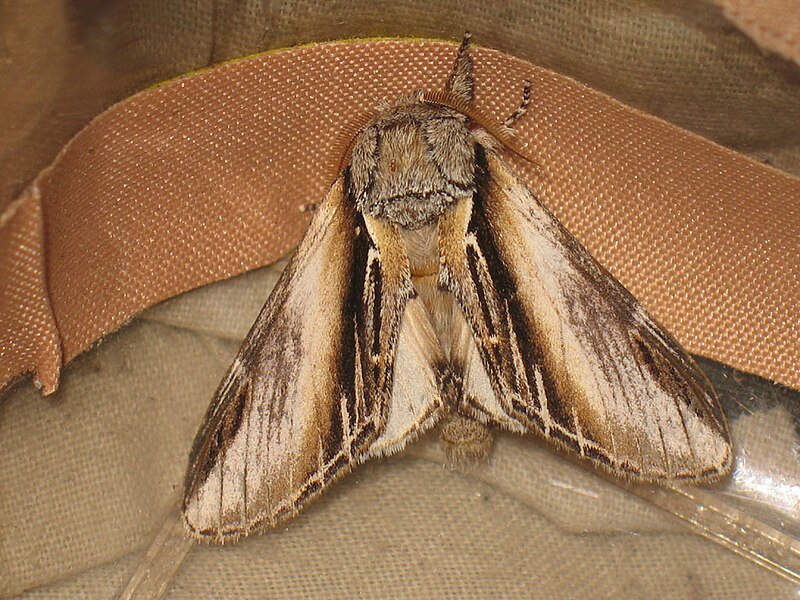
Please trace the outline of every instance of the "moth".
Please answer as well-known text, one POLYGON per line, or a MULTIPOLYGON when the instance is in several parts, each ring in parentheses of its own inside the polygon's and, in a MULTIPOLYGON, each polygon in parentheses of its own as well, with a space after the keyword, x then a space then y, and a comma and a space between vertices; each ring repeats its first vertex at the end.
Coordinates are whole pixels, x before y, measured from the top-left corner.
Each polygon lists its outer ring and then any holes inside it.
POLYGON ((712 386, 691 358, 539 202, 503 159, 504 141, 531 101, 527 82, 520 107, 501 125, 492 127, 469 106, 475 94, 468 35, 461 44, 444 92, 417 93, 381 110, 354 138, 342 170, 314 214, 308 230, 254 324, 215 395, 193 446, 182 511, 187 529, 198 538, 222 542, 290 520, 334 480, 365 460, 395 453, 424 432, 439 424, 443 449, 452 464, 473 464, 489 455, 493 429, 536 434, 618 475, 642 481, 711 481, 726 475, 732 467, 732 449, 725 417, 712 386))

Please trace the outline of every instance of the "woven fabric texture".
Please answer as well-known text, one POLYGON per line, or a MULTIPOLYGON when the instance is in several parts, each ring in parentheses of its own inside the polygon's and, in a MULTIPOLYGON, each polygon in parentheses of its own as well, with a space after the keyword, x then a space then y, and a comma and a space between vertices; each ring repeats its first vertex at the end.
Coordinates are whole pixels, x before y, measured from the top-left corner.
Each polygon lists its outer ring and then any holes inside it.
MULTIPOLYGON (((40 346, 58 335, 65 362, 148 306, 192 288, 271 262, 295 244, 308 221, 300 206, 320 198, 336 174, 336 165, 347 144, 341 130, 381 101, 420 88, 439 89, 452 63, 453 46, 445 43, 383 41, 318 45, 247 59, 184 78, 126 100, 97 118, 68 145, 53 167, 39 178, 25 202, 40 205, 46 225, 46 244, 39 247, 47 274, 47 297, 56 321, 40 311, 30 312, 23 294, 6 294, 0 304, 7 325, 0 334, 5 347, 24 356, 42 357, 40 346), (20 313, 25 313, 27 340, 17 339, 20 313), (357 90, 348 83, 363 80, 357 90)), ((800 386, 800 354, 794 325, 800 320, 800 266, 796 256, 800 216, 792 207, 800 195, 799 181, 631 109, 560 76, 495 51, 476 50, 477 106, 500 120, 514 109, 522 80, 533 80, 537 100, 518 130, 518 143, 535 162, 513 161, 546 206, 692 351, 787 385, 800 386)), ((9 252, 0 265, 12 290, 26 285, 31 277, 44 278, 9 252)), ((55 381, 52 360, 26 365, 43 382, 55 381)), ((19 377, 18 360, 3 363, 0 382, 19 377)), ((6 230, 16 231, 15 220, 9 218, 6 230)))
MULTIPOLYGON (((27 0, 0 6, 0 26, 31 32, 0 43, 0 77, 0 377, 0 386, 33 371, 47 390, 60 389, 47 399, 26 382, 4 392, 0 410, 0 597, 113 598, 180 497, 189 448, 211 395, 285 263, 248 272, 289 252, 309 221, 299 206, 323 197, 347 141, 340 132, 379 102, 418 88, 441 89, 455 50, 453 43, 403 40, 311 45, 217 66, 135 95, 101 114, 100 109, 149 83, 264 48, 352 36, 413 35, 457 39, 469 28, 477 43, 507 52, 475 48, 479 107, 501 120, 518 104, 523 78, 534 82, 534 101, 518 132, 524 151, 540 166, 509 156, 514 167, 557 215, 691 350, 795 387, 800 386, 798 214, 800 159, 800 86, 795 65, 764 54, 709 2, 657 1, 577 3, 516 0, 499 8, 483 2, 242 1, 106 2, 75 27, 77 8, 54 0, 27 0), (65 142, 95 114, 99 114, 34 182, 65 142)), ((695 535, 657 509, 530 440, 503 435, 486 467, 468 476, 444 469, 435 438, 426 438, 391 460, 364 465, 288 526, 228 547, 194 547, 167 598, 355 597, 782 598, 796 593, 792 584, 695 535)), ((780 408, 733 421, 733 435, 754 450, 747 461, 785 464, 787 483, 797 482, 793 417, 780 408)), ((787 522, 800 522, 796 507, 787 509, 787 522)))

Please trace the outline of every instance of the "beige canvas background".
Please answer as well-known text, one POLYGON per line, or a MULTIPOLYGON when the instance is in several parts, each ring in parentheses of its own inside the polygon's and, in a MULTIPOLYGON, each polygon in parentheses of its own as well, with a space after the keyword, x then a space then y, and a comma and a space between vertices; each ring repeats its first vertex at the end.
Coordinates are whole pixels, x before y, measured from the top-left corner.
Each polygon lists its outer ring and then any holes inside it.
MULTIPOLYGON (((229 2, 86 3, 81 10, 52 0, 3 6, 3 32, 26 32, 26 44, 6 35, 4 46, 30 50, 0 67, 1 179, 3 199, 9 200, 93 114, 132 91, 169 76, 252 51, 313 40, 372 35, 408 35, 458 38, 466 28, 479 33, 482 45, 493 46, 573 76, 624 101, 789 172, 799 172, 800 79, 796 65, 764 53, 729 24, 712 4, 701 2, 508 3, 501 8, 487 3, 229 2)), ((493 597, 787 597, 795 593, 793 585, 693 534, 661 512, 532 442, 502 435, 489 467, 469 476, 443 469, 435 440, 424 440, 399 457, 362 467, 289 526, 226 548, 197 547, 191 552, 168 597, 493 597)), ((188 448, 211 393, 266 296, 279 267, 271 267, 187 294, 150 310, 67 369, 57 396, 43 401, 28 385, 12 389, 0 410, 0 593, 10 596, 28 590, 26 597, 114 597, 136 566, 146 546, 179 496, 188 448)), ((788 465, 791 482, 793 427, 790 416, 778 405, 733 432, 740 439, 755 436, 755 458, 774 456, 788 465)))

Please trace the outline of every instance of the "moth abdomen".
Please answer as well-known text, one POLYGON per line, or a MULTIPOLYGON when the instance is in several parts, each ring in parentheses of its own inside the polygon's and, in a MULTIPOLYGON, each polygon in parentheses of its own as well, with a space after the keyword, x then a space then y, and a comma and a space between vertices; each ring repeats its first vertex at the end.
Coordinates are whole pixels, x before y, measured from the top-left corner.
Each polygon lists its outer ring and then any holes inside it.
POLYGON ((468 471, 478 467, 488 459, 493 443, 493 436, 490 426, 479 421, 459 414, 448 415, 440 428, 440 445, 449 465, 462 471, 468 471))

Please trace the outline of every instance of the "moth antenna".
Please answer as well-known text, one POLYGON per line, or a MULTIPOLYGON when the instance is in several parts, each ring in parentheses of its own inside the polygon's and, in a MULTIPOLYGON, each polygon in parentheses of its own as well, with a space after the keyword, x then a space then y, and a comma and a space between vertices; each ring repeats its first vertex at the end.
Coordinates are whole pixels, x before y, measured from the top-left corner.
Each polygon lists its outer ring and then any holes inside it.
POLYGON ((502 123, 497 123, 496 119, 480 109, 471 105, 462 99, 445 91, 425 92, 420 101, 425 103, 447 107, 462 113, 475 123, 485 130, 498 141, 501 145, 528 162, 540 167, 540 163, 527 155, 519 145, 515 137, 515 131, 502 123))
POLYGON ((447 94, 460 99, 462 101, 468 103, 472 101, 474 94, 474 80, 472 72, 473 65, 473 61, 469 51, 470 40, 472 36, 470 32, 465 32, 454 63, 452 72, 448 78, 445 88, 447 94))
POLYGON ((531 102, 532 92, 532 82, 524 79, 523 86, 522 100, 516 110, 503 121, 503 126, 508 129, 512 129, 517 120, 521 118, 526 112, 531 102))
POLYGON ((350 159, 351 152, 358 134, 365 126, 375 118, 377 111, 373 110, 362 114, 355 118, 345 123, 337 136, 337 140, 333 147, 335 151, 330 154, 329 161, 324 171, 328 181, 334 181, 344 169, 348 163, 350 159))

